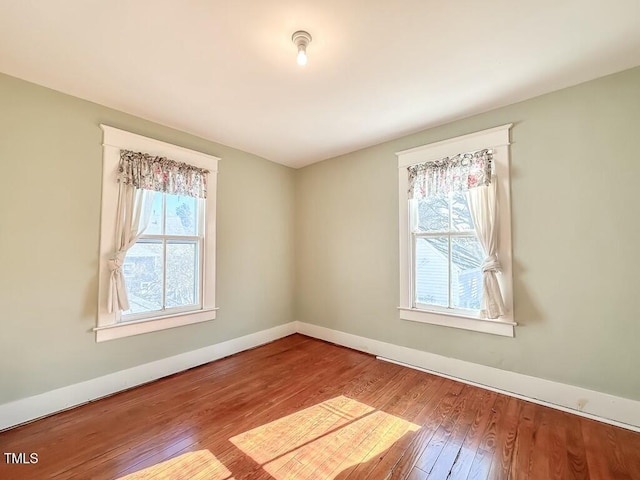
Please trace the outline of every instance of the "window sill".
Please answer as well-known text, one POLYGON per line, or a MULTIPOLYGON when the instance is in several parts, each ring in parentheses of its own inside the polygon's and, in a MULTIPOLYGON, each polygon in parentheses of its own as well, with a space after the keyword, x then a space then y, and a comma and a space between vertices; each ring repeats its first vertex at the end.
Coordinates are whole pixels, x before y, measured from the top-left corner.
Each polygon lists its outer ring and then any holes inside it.
POLYGON ((167 329, 192 324, 213 320, 216 318, 216 314, 217 308, 210 308, 187 313, 182 313, 149 319, 125 322, 108 325, 100 326, 93 329, 96 334, 96 342, 100 342, 167 329))
POLYGON ((433 312, 411 308, 399 307, 400 319, 412 321, 468 330, 508 337, 514 337, 516 323, 508 321, 499 320, 483 319, 475 317, 465 316, 456 313, 440 312, 433 312))

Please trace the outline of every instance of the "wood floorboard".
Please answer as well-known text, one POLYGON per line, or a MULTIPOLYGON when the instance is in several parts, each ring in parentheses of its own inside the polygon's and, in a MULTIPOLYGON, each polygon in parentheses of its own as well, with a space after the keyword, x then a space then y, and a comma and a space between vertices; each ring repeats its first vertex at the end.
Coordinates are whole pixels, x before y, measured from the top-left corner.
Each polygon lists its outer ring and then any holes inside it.
POLYGON ((490 391, 484 391, 483 399, 481 404, 475 412, 475 418, 463 442, 462 447, 457 457, 451 470, 450 478, 465 479, 469 474, 475 458, 475 455, 479 447, 490 420, 493 413, 493 408, 497 400, 500 395, 490 391))
MULTIPOLYGON (((191 446, 205 445, 209 448, 215 448, 217 454, 224 454, 223 447, 232 448, 226 439, 244 431, 255 427, 255 419, 260 415, 264 422, 268 422, 277 419, 286 412, 295 411, 305 407, 305 402, 310 403, 314 400, 313 394, 300 394, 306 389, 325 384, 328 376, 333 375, 333 380, 349 379, 352 371, 359 372, 357 364, 365 362, 373 362, 371 358, 356 355, 345 349, 343 373, 336 376, 337 371, 328 371, 325 367, 332 359, 318 355, 315 361, 312 357, 295 362, 291 365, 280 360, 276 369, 277 375, 269 377, 269 385, 253 385, 252 389, 258 388, 262 395, 248 395, 242 390, 235 390, 234 395, 229 401, 223 395, 212 399, 213 403, 199 406, 201 411, 195 414, 201 417, 203 408, 216 413, 209 421, 210 429, 198 431, 198 436, 190 435, 191 429, 182 429, 176 433, 175 429, 168 430, 168 434, 178 445, 171 448, 178 454, 189 450, 191 446), (298 382, 291 386, 291 378, 299 378, 298 382)), ((158 448, 168 443, 154 436, 142 445, 145 455, 140 455, 140 450, 126 452, 121 456, 111 459, 127 467, 121 474, 128 473, 134 468, 151 465, 162 459, 163 451, 157 454, 158 448)), ((252 376, 246 376, 242 384, 252 385, 252 376)), ((260 369, 255 368, 252 375, 261 376, 260 369)), ((96 475, 105 468, 104 464, 100 469, 92 472, 96 475)), ((214 397, 219 395, 214 391, 214 397)))
MULTIPOLYGON (((272 469, 277 469, 293 456, 300 452, 295 448, 314 440, 322 435, 334 431, 329 429, 319 432, 314 436, 307 435, 308 428, 313 425, 313 417, 306 415, 303 422, 297 423, 286 422, 275 427, 276 434, 267 434, 265 443, 273 444, 273 438, 281 438, 280 449, 275 451, 270 448, 265 448, 263 443, 254 448, 271 459, 272 469)), ((373 391, 375 396, 379 393, 371 386, 379 384, 382 398, 391 397, 397 390, 409 385, 406 381, 407 373, 393 369, 389 369, 377 378, 369 379, 366 383, 367 388, 357 388, 361 391, 373 391)), ((328 395, 326 390, 322 390, 320 395, 312 396, 313 401, 309 403, 316 404, 322 402, 327 398, 338 394, 338 392, 332 392, 328 395)), ((239 468, 244 460, 237 450, 232 450, 235 465, 239 468)), ((255 478, 256 471, 243 471, 239 478, 255 478)), ((366 438, 367 429, 362 429, 356 432, 366 438)), ((376 428, 380 422, 371 422, 371 428, 376 428)), ((345 406, 343 404, 340 408, 344 410, 345 406)), ((343 397, 348 401, 349 397, 343 397)), ((351 440, 355 443, 359 442, 351 440)))
MULTIPOLYGON (((331 468, 326 469, 327 478, 338 478, 345 479, 351 476, 352 466, 364 461, 367 456, 374 448, 376 444, 393 425, 394 417, 383 409, 386 407, 390 409, 400 401, 398 394, 409 388, 415 377, 411 375, 403 375, 400 385, 395 380, 391 386, 385 388, 386 392, 370 404, 379 412, 384 412, 384 415, 370 415, 371 421, 356 432, 349 445, 340 452, 333 458, 327 460, 331 468)), ((308 478, 314 478, 313 474, 308 478)))
POLYGON ((514 397, 511 397, 497 434, 491 468, 489 474, 489 478, 500 480, 508 480, 511 467, 511 458, 514 450, 515 438, 520 415, 524 402, 514 397))
POLYGON ((440 425, 444 419, 452 409, 456 399, 460 392, 463 388, 463 384, 447 380, 440 387, 424 411, 426 415, 422 423, 422 427, 411 443, 392 468, 389 478, 394 480, 404 478, 409 475, 418 459, 440 425))
MULTIPOLYGON (((441 377, 430 376, 422 378, 428 381, 428 386, 422 394, 409 409, 403 417, 418 426, 422 426, 431 411, 434 400, 441 389, 443 385, 450 385, 450 381, 446 380, 441 377)), ((388 449, 384 453, 379 460, 373 467, 366 478, 373 479, 382 478, 389 472, 393 471, 401 456, 413 441, 418 433, 414 432, 404 435, 399 439, 388 449)))
MULTIPOLYGON (((396 462, 399 454, 405 450, 408 444, 416 434, 416 429, 405 429, 399 424, 399 430, 395 430, 390 436, 390 446, 379 453, 372 461, 359 465, 352 473, 350 478, 379 478, 380 472, 387 473, 396 462)), ((421 415, 424 411, 424 406, 433 396, 437 385, 443 382, 436 377, 419 375, 416 383, 416 387, 407 392, 408 394, 404 399, 404 405, 399 404, 397 409, 386 412, 396 415, 419 428, 422 424, 421 415)))
POLYGON ((569 468, 569 458, 567 444, 566 431, 563 419, 564 412, 556 411, 550 411, 550 441, 551 451, 549 457, 549 480, 562 480, 569 479, 571 474, 569 468))
POLYGON ((445 416, 441 424, 434 433, 431 439, 424 449, 414 466, 429 474, 431 471, 449 438, 454 426, 457 422, 463 411, 469 394, 473 387, 465 385, 459 395, 457 396, 455 404, 451 413, 445 416))
MULTIPOLYGON (((569 471, 567 478, 573 480, 584 480, 589 478, 589 472, 587 463, 585 447, 581 427, 581 418, 567 413, 563 413, 562 418, 562 423, 565 433, 566 450, 567 454, 567 460, 569 471)), ((630 454, 628 458, 633 458, 630 454)))
POLYGON ((466 480, 485 480, 489 478, 489 472, 491 467, 492 459, 492 454, 487 451, 482 449, 478 449, 475 455, 468 475, 466 480))
MULTIPOLYGON (((351 376, 352 368, 350 368, 341 375, 336 376, 334 372, 322 373, 326 375, 332 375, 332 382, 327 382, 312 375, 307 375, 304 379, 281 392, 280 397, 276 398, 271 394, 269 400, 265 401, 264 397, 258 395, 254 399, 254 405, 244 409, 244 415, 239 419, 233 410, 229 412, 229 422, 218 430, 211 432, 205 432, 198 441, 197 446, 211 449, 217 456, 224 457, 229 463, 240 455, 227 440, 246 430, 250 430, 255 427, 254 418, 259 414, 263 424, 274 421, 293 412, 323 401, 334 392, 328 390, 325 385, 330 385, 333 389, 337 383, 338 387, 343 386, 351 376)), ((376 385, 383 378, 397 372, 397 368, 386 372, 376 371, 377 377, 369 378, 366 374, 364 378, 372 385, 376 385)), ((364 356, 360 359, 369 362, 374 362, 372 358, 364 356)), ((289 385, 291 377, 284 375, 283 378, 289 385)), ((224 423, 221 419, 218 424, 224 423)))
MULTIPOLYGON (((412 424, 415 417, 419 412, 415 412, 415 406, 420 405, 419 400, 426 391, 429 385, 429 379, 419 374, 421 373, 416 371, 408 378, 409 382, 406 388, 400 389, 389 403, 380 407, 388 414, 401 418, 412 424)), ((381 436, 375 444, 371 448, 370 452, 376 452, 376 455, 369 455, 369 458, 360 463, 351 470, 348 475, 343 475, 344 479, 367 478, 384 456, 385 452, 390 449, 397 440, 412 432, 409 428, 410 426, 402 422, 397 422, 387 431, 385 436, 381 436), (381 444, 382 448, 375 448, 381 444)))
MULTIPOLYGON (((294 478, 302 480, 316 476, 318 471, 328 476, 345 460, 349 445, 354 444, 358 428, 342 428, 336 432, 334 437, 324 447, 324 451, 318 450, 303 461, 303 467, 298 470, 294 478)), ((356 401, 359 407, 367 406, 368 415, 373 406, 379 405, 390 396, 386 386, 379 388, 374 387, 374 383, 368 380, 364 381, 355 381, 344 391, 343 395, 356 401)), ((395 374, 388 380, 387 385, 394 379, 395 374)))
POLYGON ((460 418, 449 436, 443 449, 434 464, 429 474, 429 480, 446 480, 449 476, 454 464, 459 457, 464 440, 475 419, 475 414, 484 397, 485 390, 477 389, 472 389, 469 396, 467 407, 463 409, 460 418))
POLYGON ((582 428, 587 454, 587 458, 590 471, 595 472, 600 476, 625 480, 631 480, 632 478, 627 467, 627 460, 622 450, 622 446, 615 441, 616 433, 615 435, 616 428, 608 425, 601 425, 600 423, 586 419, 581 419, 582 428))
POLYGON ((200 477, 209 480, 359 480, 416 479, 441 480, 490 479, 531 480, 572 479, 640 479, 640 434, 450 380, 378 360, 368 355, 296 334, 284 339, 211 363, 0 433, 0 451, 38 453, 38 464, 10 464, 0 457, 0 479, 76 479, 115 480, 129 474, 128 480, 139 478, 170 478, 182 461, 197 469, 200 477))
MULTIPOLYGON (((137 409, 119 409, 121 415, 103 416, 98 428, 104 432, 100 444, 93 441, 97 430, 90 431, 86 436, 80 435, 75 438, 77 447, 83 444, 83 448, 75 448, 73 454, 51 463, 59 467, 55 474, 60 475, 67 470, 71 470, 88 455, 93 456, 92 461, 84 463, 87 468, 91 468, 95 462, 103 462, 115 457, 120 464, 124 455, 140 455, 141 450, 150 442, 155 450, 158 446, 171 447, 172 443, 194 436, 192 432, 199 430, 198 425, 206 422, 212 429, 220 426, 219 418, 223 412, 233 412, 235 408, 242 407, 248 394, 259 390, 277 396, 278 387, 285 388, 288 381, 283 374, 278 379, 271 375, 262 375, 257 367, 251 372, 245 371, 238 374, 244 376, 244 382, 225 385, 215 382, 211 385, 201 384, 201 388, 183 390, 183 386, 190 386, 180 381, 170 393, 147 405, 139 404, 137 409), (111 431, 107 426, 112 422, 117 422, 128 426, 126 430, 111 431), (152 420, 150 423, 135 421, 142 417, 152 420), (105 452, 105 444, 109 448, 105 452)), ((291 370, 299 373, 309 359, 292 351, 291 359, 296 359, 291 370)), ((327 361, 318 355, 316 360, 311 362, 312 368, 316 366, 320 376, 327 361)))
POLYGON ((531 465, 530 460, 533 447, 534 437, 534 425, 536 410, 536 406, 532 403, 526 402, 522 410, 517 429, 510 474, 510 480, 525 480, 529 478, 529 473, 531 470, 531 465))
MULTIPOLYGON (((309 408, 315 404, 319 404, 329 398, 340 395, 342 391, 351 392, 351 395, 341 395, 347 398, 362 399, 367 399, 369 404, 374 405, 381 398, 387 398, 391 396, 398 387, 393 380, 398 379, 398 375, 403 373, 394 368, 388 368, 375 372, 371 372, 362 376, 354 381, 353 379, 346 385, 341 381, 343 389, 328 389, 315 386, 311 388, 311 401, 306 404, 309 408)), ((371 408, 370 406, 367 411, 360 413, 365 416, 371 408)), ((285 428, 283 433, 290 437, 285 428)), ((236 458, 240 461, 243 460, 236 454, 236 458)), ((334 432, 332 429, 324 433, 334 432)), ((338 455, 332 460, 336 461, 338 455)), ((308 395, 310 392, 304 392, 308 395)))
POLYGON ((637 433, 621 429, 615 429, 617 440, 622 449, 624 458, 629 469, 629 473, 633 479, 640 479, 640 455, 637 454, 638 448, 637 433))

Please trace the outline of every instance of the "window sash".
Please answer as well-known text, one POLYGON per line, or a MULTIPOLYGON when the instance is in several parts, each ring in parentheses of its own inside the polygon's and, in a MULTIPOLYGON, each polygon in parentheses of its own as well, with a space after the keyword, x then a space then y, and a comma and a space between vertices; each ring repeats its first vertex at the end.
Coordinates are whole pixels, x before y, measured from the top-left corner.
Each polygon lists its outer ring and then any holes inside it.
POLYGON ((135 243, 150 244, 162 244, 163 250, 162 257, 163 265, 161 302, 162 306, 160 309, 132 314, 121 314, 119 322, 124 323, 138 320, 149 319, 180 313, 196 311, 203 309, 203 258, 202 251, 204 240, 202 237, 189 238, 182 237, 178 238, 156 238, 160 236, 154 235, 153 238, 141 238, 135 243), (187 244, 196 245, 196 269, 195 276, 197 284, 196 289, 196 302, 192 304, 176 307, 167 307, 167 277, 168 273, 166 264, 167 262, 167 244, 187 244))
POLYGON ((479 310, 452 306, 453 302, 452 293, 453 293, 452 276, 453 251, 452 238, 477 238, 474 232, 470 231, 462 232, 454 231, 456 232, 445 232, 411 233, 412 241, 412 268, 411 283, 412 307, 422 310, 431 310, 446 313, 466 313, 473 312, 474 314, 479 313, 479 310), (416 251, 417 243, 420 238, 447 238, 448 246, 448 257, 447 292, 448 304, 446 307, 441 305, 425 303, 417 301, 417 268, 418 268, 416 251))
POLYGON ((457 307, 453 307, 453 278, 452 274, 453 252, 453 245, 452 238, 478 238, 474 230, 453 230, 453 196, 454 192, 449 192, 448 213, 448 229, 440 231, 431 231, 425 232, 416 229, 419 223, 418 209, 418 204, 416 200, 409 200, 407 206, 412 211, 411 216, 413 225, 409 225, 412 251, 411 280, 411 306, 418 309, 450 313, 458 313, 467 314, 472 313, 475 315, 479 314, 480 310, 457 307), (422 238, 447 238, 448 250, 447 273, 447 307, 440 305, 421 302, 417 301, 417 285, 418 267, 416 250, 418 240, 422 238))
POLYGON ((197 199, 197 235, 186 235, 166 234, 166 197, 167 193, 163 192, 156 193, 162 196, 162 234, 142 234, 136 243, 162 244, 162 259, 163 263, 161 309, 139 313, 125 314, 120 313, 117 323, 127 323, 142 320, 149 320, 160 317, 182 313, 195 312, 203 309, 205 267, 204 262, 205 226, 205 203, 203 198, 197 199), (196 302, 192 304, 178 307, 167 307, 166 291, 167 285, 167 243, 174 244, 196 244, 196 279, 197 283, 196 294, 196 302))
POLYGON ((447 236, 456 237, 476 237, 477 239, 475 232, 470 230, 464 231, 452 231, 430 232, 414 232, 410 233, 417 238, 426 237, 442 237, 447 236))

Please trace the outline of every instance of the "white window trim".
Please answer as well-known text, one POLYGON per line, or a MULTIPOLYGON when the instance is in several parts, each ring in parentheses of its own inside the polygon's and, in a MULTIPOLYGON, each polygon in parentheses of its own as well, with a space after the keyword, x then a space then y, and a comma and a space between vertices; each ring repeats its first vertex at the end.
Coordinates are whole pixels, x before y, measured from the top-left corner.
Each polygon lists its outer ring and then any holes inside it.
POLYGON ((400 298, 399 315, 401 319, 511 337, 515 335, 515 323, 513 313, 513 291, 511 225, 509 133, 512 123, 478 132, 398 152, 397 151, 399 174, 400 298), (497 276, 504 299, 506 314, 498 320, 483 319, 463 311, 455 310, 444 312, 418 309, 414 307, 412 290, 413 278, 411 236, 409 230, 409 217, 408 196, 409 184, 407 168, 413 165, 441 159, 466 152, 481 150, 487 148, 492 150, 494 166, 498 181, 497 188, 499 215, 499 225, 498 256, 502 266, 502 273, 497 276))
POLYGON ((218 164, 219 158, 105 125, 99 125, 103 131, 103 167, 99 275, 98 314, 97 327, 93 329, 99 342, 216 319, 215 286, 216 272, 216 193, 218 164), (107 309, 107 301, 110 284, 110 274, 108 262, 115 251, 115 224, 118 194, 117 172, 121 148, 169 158, 209 170, 207 182, 208 192, 205 202, 205 213, 206 217, 204 245, 202 250, 204 271, 202 281, 202 309, 183 313, 167 314, 147 319, 119 323, 120 311, 109 313, 107 309))

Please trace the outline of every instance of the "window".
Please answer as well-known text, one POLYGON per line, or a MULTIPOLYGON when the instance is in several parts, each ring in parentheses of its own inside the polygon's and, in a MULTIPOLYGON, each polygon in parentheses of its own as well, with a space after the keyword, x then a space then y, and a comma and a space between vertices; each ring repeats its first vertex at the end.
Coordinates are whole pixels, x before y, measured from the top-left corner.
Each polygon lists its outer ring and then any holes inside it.
POLYGON ((160 192, 155 194, 151 209, 151 216, 149 224, 137 241, 127 252, 123 266, 123 270, 130 309, 121 313, 121 322, 155 317, 162 313, 167 314, 198 310, 201 308, 202 267, 201 263, 204 240, 203 218, 204 210, 203 199, 186 196, 174 195, 160 192))
POLYGON ((103 187, 100 255, 98 324, 95 329, 97 342, 215 319, 215 203, 217 164, 218 158, 103 125, 104 134, 103 153, 103 187), (141 168, 147 167, 146 177, 140 177, 146 184, 134 189, 125 175, 131 173, 123 166, 135 161, 139 161, 131 171, 139 172, 141 168), (128 217, 123 215, 122 204, 131 201, 128 217), (123 232, 136 232, 127 241, 123 232), (114 281, 114 275, 121 275, 122 283, 114 281), (134 192, 128 198, 124 192, 134 192), (120 293, 119 288, 126 291, 125 296, 120 293), (127 221, 133 222, 129 229, 127 221))
POLYGON ((484 253, 475 233, 467 199, 464 193, 457 192, 444 195, 435 195, 419 200, 411 200, 412 218, 416 219, 416 227, 410 229, 412 238, 414 278, 414 296, 416 307, 425 310, 443 308, 461 312, 465 310, 477 314, 481 309, 482 289, 478 287, 482 282, 481 266, 484 259, 484 253))
POLYGON ((508 336, 514 336, 512 300, 511 247, 509 187, 509 130, 512 125, 508 125, 404 151, 398 153, 400 212, 400 319, 409 320, 508 336), (477 224, 484 215, 476 209, 476 224, 470 201, 477 207, 487 198, 477 196, 481 188, 476 189, 463 173, 477 167, 480 175, 469 175, 469 179, 481 178, 484 183, 477 185, 493 190, 498 207, 495 222, 496 240, 494 244, 496 251, 494 256, 488 256, 481 237, 487 245, 488 233, 477 224), (493 273, 503 305, 494 310, 495 289, 486 293, 484 269, 493 273), (415 192, 419 185, 422 189, 419 195, 415 192))

